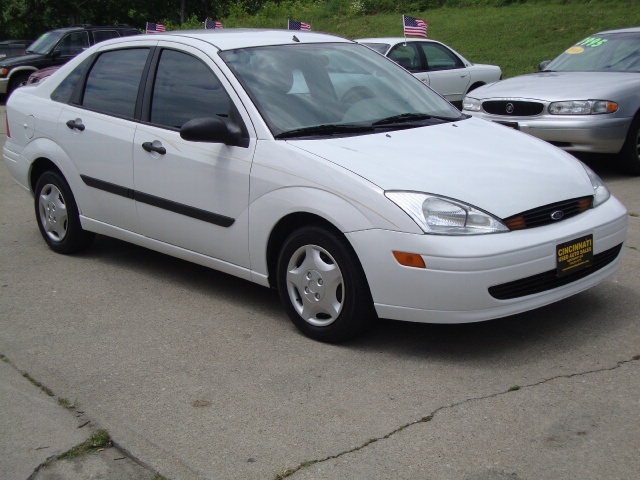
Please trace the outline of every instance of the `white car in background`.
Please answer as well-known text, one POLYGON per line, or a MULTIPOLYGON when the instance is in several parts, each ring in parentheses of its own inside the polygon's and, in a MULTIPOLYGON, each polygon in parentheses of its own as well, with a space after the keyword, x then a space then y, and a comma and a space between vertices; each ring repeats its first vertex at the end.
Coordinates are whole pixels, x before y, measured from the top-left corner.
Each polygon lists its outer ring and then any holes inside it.
POLYGON ((438 41, 419 38, 387 37, 383 38, 361 38, 355 40, 392 59, 459 108, 461 107, 465 94, 483 85, 499 81, 502 77, 502 72, 499 66, 482 64, 474 64, 450 47, 438 41))
POLYGON ((96 233, 111 236, 225 272, 277 290, 294 325, 310 338, 331 342, 343 341, 362 331, 378 317, 419 322, 454 323, 473 322, 515 314, 563 299, 596 285, 616 272, 626 235, 627 211, 592 171, 570 155, 536 138, 463 114, 406 71, 365 46, 335 36, 310 32, 223 29, 136 36, 98 43, 54 73, 45 81, 17 89, 7 103, 7 137, 2 154, 12 176, 34 199, 36 222, 44 240, 53 251, 67 255, 88 247, 96 233))

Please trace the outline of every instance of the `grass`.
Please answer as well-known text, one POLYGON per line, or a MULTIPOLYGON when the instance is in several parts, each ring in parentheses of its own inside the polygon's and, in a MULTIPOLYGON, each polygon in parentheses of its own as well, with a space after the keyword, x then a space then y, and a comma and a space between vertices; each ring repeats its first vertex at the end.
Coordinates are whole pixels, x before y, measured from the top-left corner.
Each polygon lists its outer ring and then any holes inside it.
POLYGON ((75 409, 77 405, 77 399, 72 402, 65 398, 59 397, 57 400, 59 405, 67 409, 75 409))
POLYGON ((99 430, 84 442, 61 454, 56 458, 59 460, 76 458, 96 450, 108 446, 110 440, 110 436, 106 430, 99 430))
POLYGON ((20 372, 24 378, 25 378, 42 391, 49 396, 55 396, 52 390, 47 387, 40 382, 36 380, 28 373, 24 371, 20 372))
MULTIPOLYGON (((636 26, 640 23, 640 2, 633 0, 565 0, 561 2, 550 0, 542 0, 526 3, 515 3, 502 7, 446 7, 420 11, 407 11, 390 14, 366 15, 346 15, 341 12, 330 15, 324 10, 311 8, 291 17, 310 23, 313 30, 337 34, 348 38, 394 36, 403 36, 401 13, 425 19, 429 26, 428 34, 430 38, 442 41, 458 51, 472 62, 496 64, 503 68, 504 78, 535 71, 540 61, 553 58, 584 37, 602 30, 636 26)), ((252 27, 285 28, 287 16, 293 12, 276 10, 252 16, 234 17, 222 20, 225 27, 252 27)))

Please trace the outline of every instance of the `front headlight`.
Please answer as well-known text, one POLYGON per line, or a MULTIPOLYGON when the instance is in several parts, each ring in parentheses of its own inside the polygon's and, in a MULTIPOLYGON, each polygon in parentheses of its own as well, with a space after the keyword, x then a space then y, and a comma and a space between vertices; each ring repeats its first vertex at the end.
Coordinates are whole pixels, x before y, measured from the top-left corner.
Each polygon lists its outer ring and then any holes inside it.
POLYGON ((5 67, 1 67, 3 68, 0 68, 0 77, 4 77, 8 74, 9 70, 9 69, 5 67))
POLYGON ((600 177, 591 169, 583 163, 583 166, 590 180, 594 190, 594 195, 593 204, 592 204, 594 208, 603 203, 607 201, 610 197, 610 193, 608 189, 600 177))
POLYGON ((548 110, 551 115, 585 115, 594 114, 613 113, 618 110, 618 104, 612 101, 598 100, 579 100, 574 101, 570 101, 554 102, 549 105, 548 110))
POLYGON ((463 98, 463 110, 472 111, 477 112, 481 110, 481 101, 477 99, 468 96, 463 98))
POLYGON ((504 232, 510 231, 499 219, 476 208, 458 201, 422 193, 398 191, 389 191, 384 194, 411 217, 425 233, 448 235, 473 235, 504 232))

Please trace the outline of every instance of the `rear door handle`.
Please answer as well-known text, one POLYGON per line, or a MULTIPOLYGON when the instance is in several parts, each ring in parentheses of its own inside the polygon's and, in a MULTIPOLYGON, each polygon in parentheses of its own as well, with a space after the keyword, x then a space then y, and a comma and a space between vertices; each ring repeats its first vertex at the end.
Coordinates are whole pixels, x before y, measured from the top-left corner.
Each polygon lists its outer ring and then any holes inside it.
POLYGON ((74 120, 70 120, 66 122, 66 125, 71 129, 75 129, 80 131, 84 131, 85 127, 80 119, 76 119, 74 120))
POLYGON ((166 154, 166 150, 164 147, 160 146, 154 146, 152 142, 143 142, 142 147, 145 151, 150 152, 154 152, 158 153, 162 155, 166 154))

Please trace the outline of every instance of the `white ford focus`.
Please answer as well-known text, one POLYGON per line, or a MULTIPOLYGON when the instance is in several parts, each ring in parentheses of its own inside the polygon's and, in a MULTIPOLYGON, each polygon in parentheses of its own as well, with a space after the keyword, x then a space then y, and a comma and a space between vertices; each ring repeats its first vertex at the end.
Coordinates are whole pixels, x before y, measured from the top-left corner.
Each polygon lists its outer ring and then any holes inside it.
POLYGON ((45 83, 19 88, 8 101, 4 159, 15 180, 34 196, 35 213, 43 239, 57 253, 72 253, 88 246, 96 233, 115 237, 278 289, 290 318, 303 333, 321 341, 340 342, 362 331, 376 317, 423 322, 472 322, 510 315, 554 302, 598 284, 616 271, 627 228, 627 212, 594 173, 570 155, 533 137, 462 114, 402 68, 366 47, 338 37, 308 32, 235 30, 227 29, 129 37, 96 45, 60 69, 45 83))

